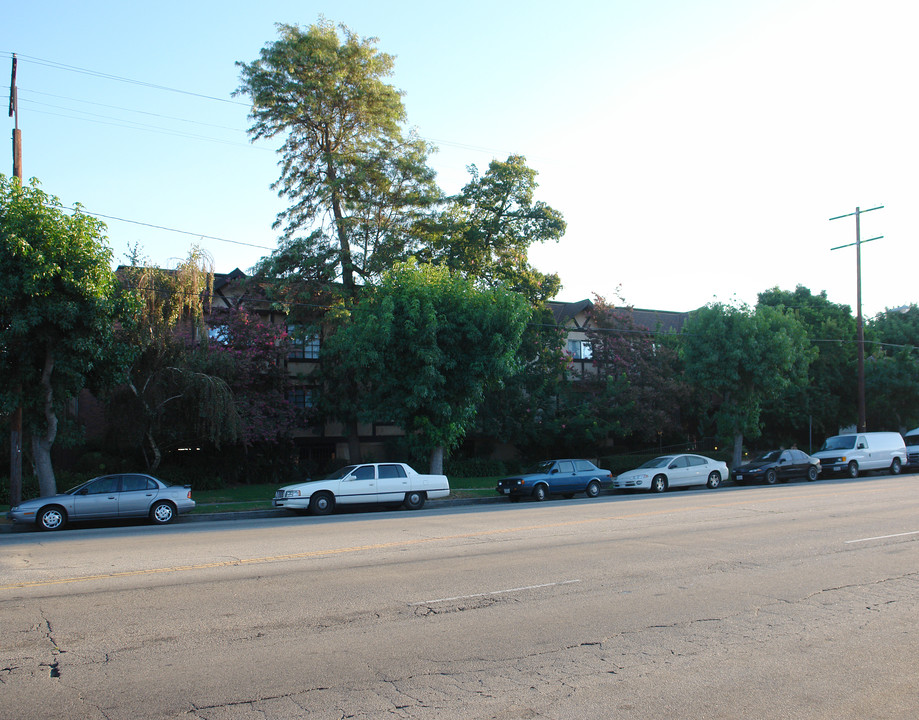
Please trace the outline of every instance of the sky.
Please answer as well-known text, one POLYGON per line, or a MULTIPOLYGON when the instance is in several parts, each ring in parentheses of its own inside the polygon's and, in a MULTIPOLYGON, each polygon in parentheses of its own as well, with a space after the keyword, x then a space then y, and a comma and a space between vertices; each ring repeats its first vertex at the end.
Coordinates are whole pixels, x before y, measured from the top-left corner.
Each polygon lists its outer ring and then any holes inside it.
MULTIPOLYGON (((218 272, 246 271, 277 246, 274 218, 286 205, 269 186, 279 177, 277 141, 250 143, 247 98, 231 96, 240 83, 237 61, 250 62, 277 36, 276 23, 309 26, 322 17, 347 26, 396 58, 391 84, 403 91, 409 125, 439 148, 430 161, 443 191, 455 194, 469 179, 468 167, 521 153, 538 173, 536 198, 563 212, 569 227, 560 242, 530 247, 530 262, 540 270, 561 275, 560 300, 575 301, 595 296, 641 308, 687 312, 711 302, 755 303, 760 291, 802 285, 856 311, 856 247, 834 248, 856 242, 855 218, 829 219, 882 206, 861 216, 861 240, 881 237, 861 247, 862 303, 865 317, 919 301, 912 275, 919 264, 919 105, 916 101, 919 5, 903 0, 570 0, 565 3, 468 0, 462 3, 362 0, 238 3, 210 0, 150 3, 34 1, 5 6, 0 24, 0 95, 6 108, 12 53, 16 53, 23 173, 65 204, 103 215, 116 265, 124 262, 131 247, 159 266, 175 266, 196 243, 212 254, 218 272)), ((12 142, 0 144, 0 173, 12 174, 12 142)), ((10 139, 14 120, 5 116, 10 139)))

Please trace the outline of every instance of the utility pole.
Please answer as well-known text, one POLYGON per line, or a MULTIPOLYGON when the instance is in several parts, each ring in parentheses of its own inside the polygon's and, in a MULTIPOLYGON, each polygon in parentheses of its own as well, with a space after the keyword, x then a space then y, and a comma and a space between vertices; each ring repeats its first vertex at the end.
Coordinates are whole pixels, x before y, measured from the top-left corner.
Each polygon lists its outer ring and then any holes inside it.
MULTIPOLYGON (((22 455, 21 451, 22 435, 22 407, 20 401, 11 416, 10 457, 10 503, 11 507, 19 504, 22 499, 22 455)), ((13 176, 19 179, 21 187, 22 179, 21 132, 18 126, 18 97, 16 83, 17 57, 13 53, 12 63, 9 112, 9 116, 14 118, 13 143, 13 176)), ((21 385, 16 385, 16 396, 21 395, 21 385)))
POLYGON ((857 432, 866 432, 865 378, 864 371, 864 325, 862 311, 861 272, 861 244, 883 238, 883 236, 874 237, 867 240, 860 240, 860 214, 880 209, 885 206, 879 206, 863 211, 856 207, 855 212, 831 218, 829 221, 854 216, 856 223, 856 242, 831 248, 831 251, 853 246, 856 246, 857 282, 857 330, 858 372, 857 385, 858 419, 857 432))

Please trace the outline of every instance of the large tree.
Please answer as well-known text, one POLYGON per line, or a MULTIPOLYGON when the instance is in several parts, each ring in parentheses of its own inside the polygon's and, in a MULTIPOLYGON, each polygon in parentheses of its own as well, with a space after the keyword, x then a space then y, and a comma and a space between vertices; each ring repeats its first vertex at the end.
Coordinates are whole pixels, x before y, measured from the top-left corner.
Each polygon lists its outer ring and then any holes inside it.
POLYGON ((431 148, 418 137, 404 132, 405 112, 400 92, 384 80, 393 73, 393 57, 376 49, 376 38, 360 38, 346 27, 323 21, 307 28, 279 24, 279 39, 265 46, 256 61, 236 64, 241 68, 241 86, 236 93, 248 95, 252 101, 250 136, 254 139, 282 136, 280 177, 273 187, 293 204, 279 215, 274 227, 283 228, 282 250, 293 245, 327 276, 339 278, 346 293, 352 297, 357 284, 374 279, 394 261, 410 255, 416 242, 415 219, 440 196, 427 160, 431 148))
POLYGON ((490 287, 502 287, 522 293, 535 307, 555 296, 561 284, 556 274, 542 274, 528 263, 528 249, 532 244, 558 240, 565 234, 566 224, 561 213, 542 201, 535 200, 537 171, 527 166, 524 156, 511 155, 505 161, 493 160, 483 176, 475 165, 469 167, 471 179, 458 194, 448 199, 444 209, 427 223, 427 244, 420 257, 425 260, 448 267, 490 287))
POLYGON ((854 423, 856 416, 856 325, 850 306, 831 302, 824 291, 818 294, 799 284, 793 292, 773 287, 758 294, 758 305, 771 307, 793 316, 802 324, 811 343, 814 357, 808 369, 808 383, 802 384, 792 383, 777 397, 764 403, 763 420, 770 443, 774 445, 808 441, 809 446, 815 433, 821 436, 836 434, 839 427, 854 423))
POLYGON ((873 430, 896 430, 911 429, 919 424, 919 306, 912 304, 903 308, 888 309, 869 320, 865 335, 870 341, 866 350, 869 354, 865 365, 866 385, 866 410, 869 428, 873 430))
MULTIPOLYGON (((399 425, 416 452, 429 454, 431 472, 440 473, 444 454, 455 447, 470 428, 487 386, 502 382, 516 367, 518 345, 528 316, 526 303, 519 294, 499 289, 480 289, 475 283, 444 267, 410 263, 398 263, 375 290, 369 292, 354 308, 351 320, 327 340, 322 350, 322 372, 326 386, 350 375, 359 389, 365 420, 399 425)), ((321 398, 328 412, 335 413, 335 396, 325 393, 321 398)))
POLYGON ((239 418, 230 386, 219 375, 194 365, 195 348, 186 342, 189 335, 199 344, 208 336, 204 318, 209 308, 213 286, 213 259, 197 247, 192 247, 187 258, 171 270, 154 266, 134 249, 127 265, 119 269, 119 277, 126 293, 134 299, 133 311, 122 335, 134 350, 134 357, 121 388, 113 393, 110 406, 112 417, 119 427, 119 437, 141 452, 149 469, 154 470, 161 464, 163 444, 210 442, 219 446, 222 441, 235 441, 239 435, 239 418))
POLYGON ((771 306, 761 305, 755 308, 714 303, 690 313, 681 331, 681 353, 687 380, 709 395, 714 412, 719 434, 726 439, 733 439, 733 465, 740 464, 744 436, 755 438, 762 432, 761 416, 764 403, 779 396, 791 385, 803 385, 807 380, 807 370, 814 354, 803 325, 791 315, 771 306))
POLYGON ((114 336, 122 307, 102 223, 78 210, 68 215, 58 199, 43 192, 35 179, 25 186, 0 174, 0 361, 0 373, 5 380, 0 388, 0 403, 4 412, 22 406, 24 430, 31 436, 32 456, 42 496, 55 494, 57 487, 50 453, 58 434, 59 416, 66 404, 85 388, 97 388, 115 381, 121 362, 128 359, 114 336))

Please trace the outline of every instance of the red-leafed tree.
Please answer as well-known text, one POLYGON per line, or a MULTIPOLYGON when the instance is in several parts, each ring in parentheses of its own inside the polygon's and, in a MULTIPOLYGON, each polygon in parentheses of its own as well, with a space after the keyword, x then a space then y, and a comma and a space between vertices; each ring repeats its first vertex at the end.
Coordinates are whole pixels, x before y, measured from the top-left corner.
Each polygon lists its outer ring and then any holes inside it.
POLYGON ((271 323, 257 314, 243 308, 213 310, 209 316, 210 335, 207 343, 196 343, 189 338, 187 344, 190 356, 190 364, 200 371, 222 378, 231 389, 239 420, 239 438, 247 446, 262 443, 273 443, 289 436, 291 430, 301 419, 287 397, 293 382, 284 363, 291 345, 285 326, 271 323))

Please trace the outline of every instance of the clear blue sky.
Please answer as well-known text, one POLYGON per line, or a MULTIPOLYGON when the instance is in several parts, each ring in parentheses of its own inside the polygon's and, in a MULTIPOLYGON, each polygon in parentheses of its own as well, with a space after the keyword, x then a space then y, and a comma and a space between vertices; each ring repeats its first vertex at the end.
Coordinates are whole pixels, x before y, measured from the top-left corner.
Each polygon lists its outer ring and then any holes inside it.
MULTIPOLYGON (((155 263, 173 265, 196 241, 214 254, 218 270, 248 269, 277 243, 271 224, 283 204, 268 187, 278 176, 273 145, 248 143, 245 98, 230 98, 239 81, 235 61, 250 61, 276 36, 275 22, 310 25, 321 16, 379 40, 378 48, 397 57, 393 85, 403 90, 410 124, 441 148, 432 161, 444 190, 455 193, 468 178, 466 167, 521 152, 539 173, 538 197, 564 213, 569 230, 560 243, 531 249, 531 261, 542 270, 561 273, 561 300, 579 300, 595 293, 644 308, 689 310, 713 300, 754 302, 760 290, 802 284, 836 302, 855 305, 855 249, 829 250, 855 240, 854 219, 828 221, 834 215, 885 205, 862 218, 862 238, 885 237, 862 248, 863 300, 866 315, 919 300, 912 277, 918 269, 919 142, 915 76, 919 63, 919 6, 902 0, 694 0, 433 3, 364 1, 231 3, 211 1, 146 3, 37 1, 6 4, 0 29, 0 79, 7 94, 11 53, 17 53, 24 175, 39 177, 46 191, 95 213, 186 231, 187 235, 107 219, 109 240, 118 261, 135 241, 155 263), (215 99, 155 88, 176 88, 215 99)), ((12 173, 11 142, 0 149, 0 172, 12 173)))

